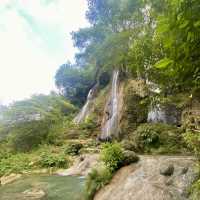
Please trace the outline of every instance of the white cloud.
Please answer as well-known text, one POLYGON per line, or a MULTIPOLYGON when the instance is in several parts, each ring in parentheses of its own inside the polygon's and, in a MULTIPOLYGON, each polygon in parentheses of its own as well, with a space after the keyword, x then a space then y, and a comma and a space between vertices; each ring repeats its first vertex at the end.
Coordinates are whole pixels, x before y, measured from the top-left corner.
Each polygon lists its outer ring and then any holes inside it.
POLYGON ((1 0, 0 5, 0 101, 5 103, 28 97, 34 93, 47 93, 55 87, 53 78, 56 70, 60 64, 64 63, 68 59, 72 60, 75 52, 70 36, 70 32, 79 28, 88 25, 84 16, 86 8, 86 0, 76 0, 72 1, 60 0, 55 0, 51 3, 47 5, 41 4, 42 0, 26 0, 22 1, 10 0, 4 0, 4 2, 1 0), (2 9, 8 4, 12 6, 8 9, 2 9))

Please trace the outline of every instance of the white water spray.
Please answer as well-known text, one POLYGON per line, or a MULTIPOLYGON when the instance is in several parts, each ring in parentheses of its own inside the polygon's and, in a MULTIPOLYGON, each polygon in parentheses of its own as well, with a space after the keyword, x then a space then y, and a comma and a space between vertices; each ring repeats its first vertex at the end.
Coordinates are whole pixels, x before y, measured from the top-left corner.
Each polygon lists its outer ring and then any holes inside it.
POLYGON ((112 88, 111 93, 111 97, 109 105, 109 111, 107 112, 109 115, 107 120, 105 124, 102 129, 102 134, 100 138, 103 139, 108 139, 112 137, 113 135, 117 135, 118 133, 118 105, 119 107, 118 97, 119 93, 118 93, 119 75, 119 70, 115 70, 113 73, 112 88))
POLYGON ((149 111, 148 116, 148 120, 147 120, 148 122, 157 123, 159 122, 166 123, 166 113, 164 112, 159 104, 158 104, 155 106, 149 111))
POLYGON ((92 102, 93 98, 93 96, 95 88, 94 88, 90 89, 90 90, 88 94, 87 99, 85 104, 82 108, 78 115, 74 118, 73 122, 76 124, 79 124, 84 121, 89 114, 90 110, 90 106, 92 102))

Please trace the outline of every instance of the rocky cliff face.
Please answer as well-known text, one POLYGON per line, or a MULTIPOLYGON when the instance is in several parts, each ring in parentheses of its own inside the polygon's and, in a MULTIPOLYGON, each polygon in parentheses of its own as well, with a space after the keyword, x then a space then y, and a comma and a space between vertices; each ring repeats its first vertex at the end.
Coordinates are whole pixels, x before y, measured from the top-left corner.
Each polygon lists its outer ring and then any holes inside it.
POLYGON ((121 169, 117 172, 109 185, 99 191, 95 196, 94 200, 157 200, 189 200, 188 189, 196 178, 197 176, 194 169, 195 161, 192 157, 166 156, 141 156, 140 160, 137 164, 133 164, 129 166, 125 167, 121 169))
POLYGON ((96 85, 89 91, 86 103, 81 110, 79 114, 75 117, 74 122, 77 124, 84 122, 89 116, 97 125, 99 134, 98 138, 103 141, 113 139, 111 138, 125 137, 136 129, 139 124, 148 122, 151 123, 161 123, 173 125, 180 127, 182 126, 200 130, 200 99, 195 96, 191 98, 189 93, 183 93, 164 97, 161 95, 151 91, 150 87, 144 80, 134 79, 120 81, 120 71, 116 69, 113 73, 112 80, 103 92, 98 90, 96 85))
POLYGON ((143 123, 147 122, 148 108, 149 104, 148 95, 148 89, 144 81, 142 80, 128 80, 124 83, 123 88, 124 86, 123 93, 123 107, 121 110, 120 131, 121 135, 120 133, 121 138, 126 138, 131 133, 136 130, 137 126, 141 123, 143 123))

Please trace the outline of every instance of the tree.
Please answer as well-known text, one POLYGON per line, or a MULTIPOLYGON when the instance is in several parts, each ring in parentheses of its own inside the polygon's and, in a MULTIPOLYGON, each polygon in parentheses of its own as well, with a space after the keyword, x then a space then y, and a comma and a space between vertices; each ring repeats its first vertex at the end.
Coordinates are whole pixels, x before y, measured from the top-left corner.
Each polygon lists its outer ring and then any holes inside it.
POLYGON ((3 139, 8 138, 10 144, 15 150, 20 151, 28 151, 42 143, 48 143, 50 137, 58 138, 62 131, 64 117, 72 115, 76 111, 75 107, 68 102, 62 97, 54 93, 50 95, 34 95, 29 99, 21 101, 18 101, 7 107, 2 114, 2 118, 0 126, 0 138, 3 139))
POLYGON ((94 71, 92 66, 90 66, 83 68, 78 67, 70 65, 71 64, 65 64, 61 66, 60 67, 56 73, 55 78, 57 87, 59 88, 61 94, 63 95, 74 104, 80 106, 83 104, 91 87, 95 84, 95 71, 94 71))
POLYGON ((168 76, 173 77, 177 83, 177 87, 187 88, 196 85, 196 86, 200 84, 200 21, 200 14, 199 10, 200 2, 197 0, 184 0, 180 1, 176 0, 167 0, 166 3, 167 9, 163 13, 158 19, 157 34, 157 38, 161 38, 164 48, 164 52, 165 54, 161 60, 155 64, 156 67, 164 71, 168 76))

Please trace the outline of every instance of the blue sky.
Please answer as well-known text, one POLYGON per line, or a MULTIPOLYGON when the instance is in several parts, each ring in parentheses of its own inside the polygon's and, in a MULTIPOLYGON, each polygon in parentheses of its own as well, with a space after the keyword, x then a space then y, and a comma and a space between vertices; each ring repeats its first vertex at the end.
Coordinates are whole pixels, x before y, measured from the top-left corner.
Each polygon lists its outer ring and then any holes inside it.
POLYGON ((85 12, 87 8, 87 4, 86 0, 0 0, 0 103, 9 103, 15 100, 19 100, 28 97, 32 94, 39 93, 43 93, 47 94, 50 90, 55 89, 54 82, 54 77, 56 70, 60 65, 68 60, 72 61, 76 50, 73 46, 73 42, 71 39, 70 33, 77 30, 82 27, 89 26, 85 18, 85 12))

